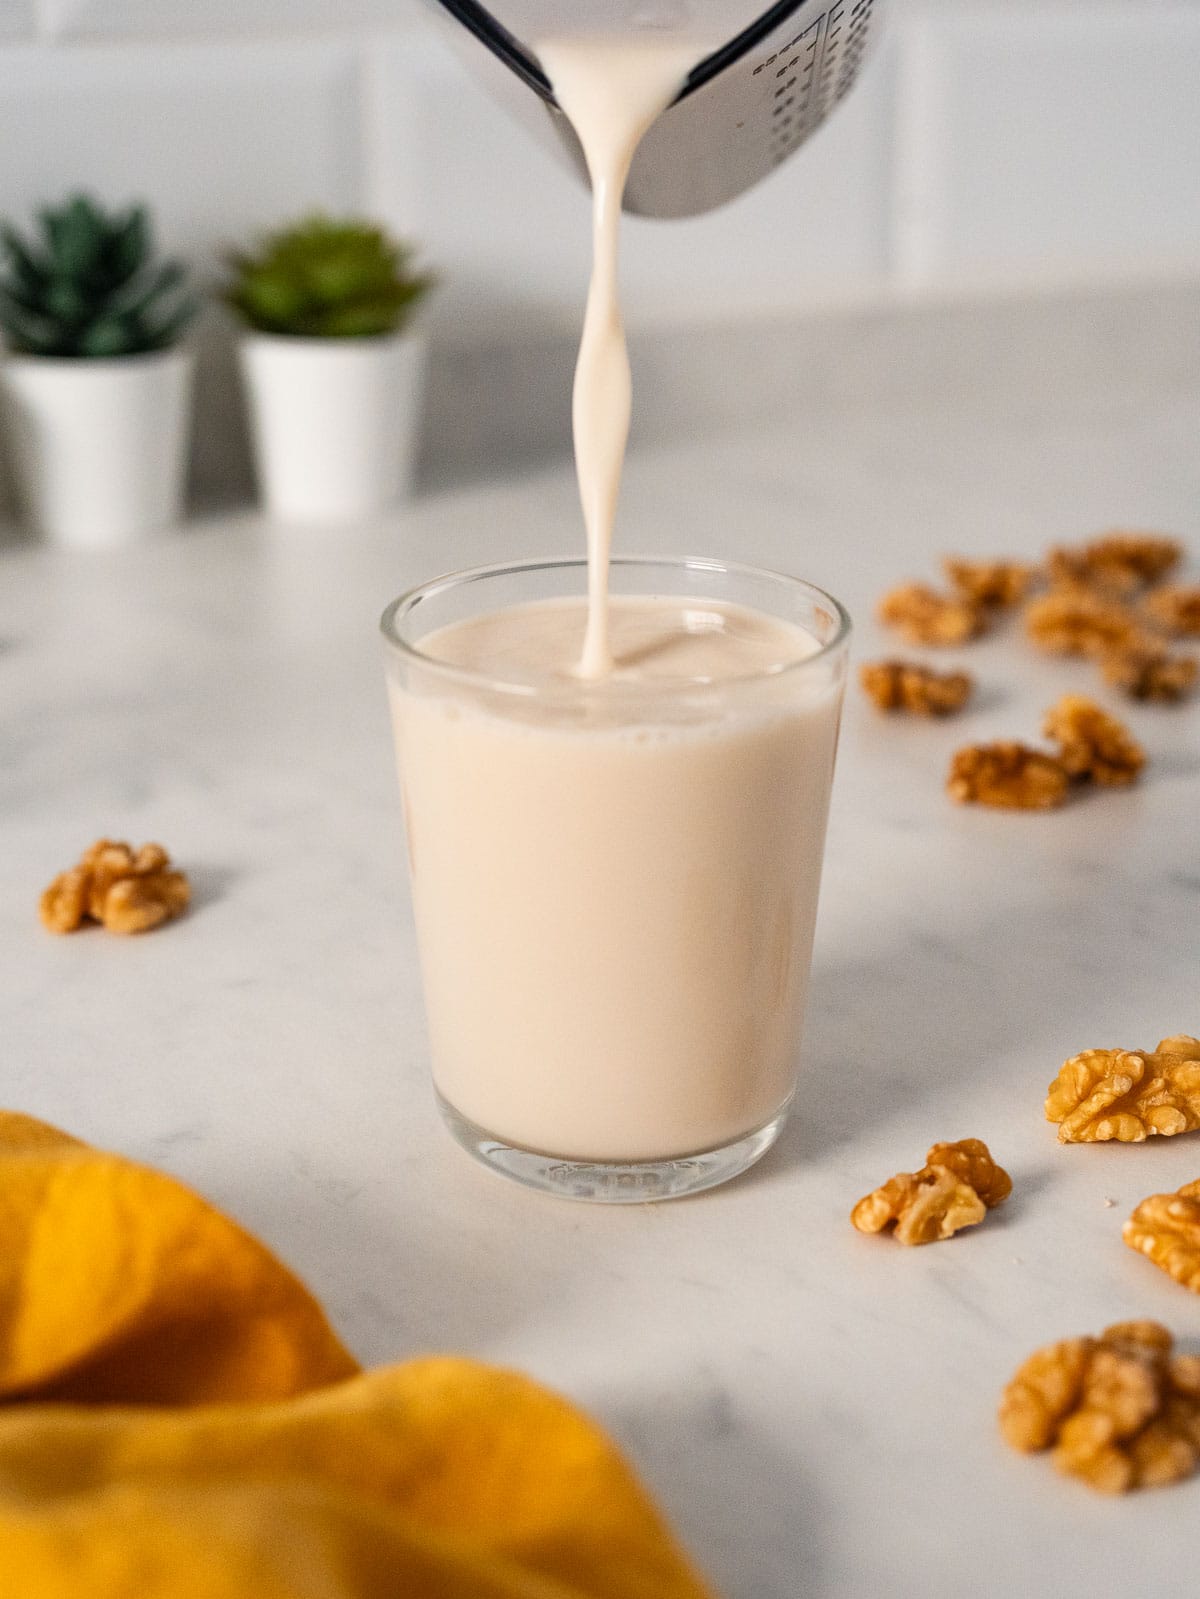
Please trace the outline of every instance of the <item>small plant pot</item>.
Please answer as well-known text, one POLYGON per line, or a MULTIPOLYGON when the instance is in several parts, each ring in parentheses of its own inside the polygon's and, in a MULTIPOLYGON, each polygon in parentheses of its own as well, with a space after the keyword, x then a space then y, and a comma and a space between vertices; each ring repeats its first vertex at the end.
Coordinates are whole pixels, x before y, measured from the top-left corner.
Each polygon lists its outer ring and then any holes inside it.
POLYGON ((182 511, 189 425, 193 358, 190 352, 177 349, 109 359, 8 356, 0 367, 0 387, 14 487, 24 516, 46 539, 65 548, 108 547, 136 542, 178 522, 182 511))
POLYGON ((242 340, 241 359, 248 395, 256 467, 264 505, 270 516, 287 521, 345 522, 360 519, 394 505, 410 493, 418 428, 425 359, 425 340, 411 334, 359 339, 324 339, 253 334, 242 340))

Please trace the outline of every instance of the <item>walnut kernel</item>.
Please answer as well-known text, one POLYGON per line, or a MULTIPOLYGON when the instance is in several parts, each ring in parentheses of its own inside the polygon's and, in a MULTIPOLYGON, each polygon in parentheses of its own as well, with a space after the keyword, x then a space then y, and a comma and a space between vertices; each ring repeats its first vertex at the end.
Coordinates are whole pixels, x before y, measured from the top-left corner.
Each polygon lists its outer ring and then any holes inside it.
POLYGON ((954 755, 947 783, 948 792, 958 803, 977 803, 995 807, 1032 810, 1053 808, 1062 804, 1068 793, 1069 777, 1061 762, 1049 755, 1017 742, 1003 741, 986 745, 968 746, 954 755))
POLYGON ((999 1417, 1002 1434, 1016 1450, 1035 1453, 1052 1447, 1057 1468, 1108 1494, 1168 1484, 1191 1475, 1200 1461, 1200 1362, 1194 1357, 1170 1357, 1174 1342, 1166 1329, 1151 1321, 1117 1324, 1098 1338, 1071 1338, 1041 1349, 1023 1363, 1002 1395, 999 1417))
POLYGON ((864 691, 881 711, 899 710, 922 715, 942 716, 954 713, 962 708, 971 694, 973 683, 969 674, 959 672, 940 673, 920 664, 894 660, 863 664, 860 670, 860 682, 864 691))
POLYGON ((1132 645, 1138 637, 1138 621, 1129 609, 1116 601, 1083 589, 1063 589, 1030 601, 1025 610, 1026 633, 1032 642, 1048 653, 1090 656, 1102 655, 1132 645))
POLYGON ((952 587, 966 600, 980 606, 1002 608, 1013 606, 1024 598, 1036 574, 1032 566, 1010 561, 974 562, 955 557, 944 557, 942 563, 944 571, 952 587))
POLYGON ((1083 695, 1065 695, 1046 715, 1043 726, 1044 735, 1060 745, 1060 763, 1071 776, 1090 779, 1104 786, 1126 785, 1135 781, 1145 763, 1145 753, 1122 724, 1083 695))
POLYGON ((119 883, 135 877, 145 879, 164 870, 170 857, 159 844, 146 844, 135 852, 126 843, 100 840, 87 851, 81 861, 82 868, 90 872, 88 914, 94 920, 107 923, 106 912, 111 893, 119 883))
POLYGON ((1123 1228, 1124 1241, 1132 1248, 1142 1253, 1177 1282, 1194 1293, 1200 1294, 1200 1180, 1185 1185, 1174 1194, 1152 1195, 1139 1204, 1123 1228))
POLYGON ((169 869, 169 856, 162 846, 151 842, 134 851, 128 844, 101 838, 85 852, 78 866, 58 876, 44 892, 39 905, 41 920, 52 932, 74 932, 86 919, 99 922, 112 932, 127 933, 146 931, 182 913, 190 901, 190 885, 185 874, 169 869))
POLYGON ((987 621, 981 607, 961 597, 943 595, 922 583, 909 583, 884 594, 876 610, 880 621, 897 629, 912 643, 927 645, 957 645, 972 639, 984 630, 987 621))
POLYGON ((929 1149, 925 1166, 918 1173, 900 1173, 857 1203, 850 1214, 853 1226, 862 1233, 879 1233, 895 1222, 895 1239, 903 1245, 920 1245, 948 1238, 983 1219, 987 1210, 1003 1202, 1011 1192, 1011 1178, 992 1158, 985 1143, 975 1138, 936 1144, 929 1149))
POLYGON ((1087 1050, 1067 1060, 1049 1089, 1045 1105, 1046 1119, 1059 1124, 1058 1140, 1064 1143, 1105 1142, 1140 1142, 1151 1136, 1172 1136, 1200 1128, 1200 1046, 1195 1040, 1165 1039, 1157 1051, 1087 1050), (1194 1048, 1195 1056, 1177 1052, 1194 1048))

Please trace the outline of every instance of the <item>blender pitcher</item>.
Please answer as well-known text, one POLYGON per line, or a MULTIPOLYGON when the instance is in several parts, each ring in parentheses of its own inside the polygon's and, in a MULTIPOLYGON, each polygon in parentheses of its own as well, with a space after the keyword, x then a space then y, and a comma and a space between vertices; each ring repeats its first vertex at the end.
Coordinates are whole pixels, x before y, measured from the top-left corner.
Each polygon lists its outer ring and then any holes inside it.
POLYGON ((677 98, 643 137, 625 190, 624 209, 637 214, 667 218, 699 214, 732 199, 771 172, 806 141, 853 86, 878 26, 885 0, 781 0, 755 18, 750 6, 729 0, 652 0, 584 5, 578 0, 497 0, 499 16, 473 0, 435 0, 443 11, 475 37, 488 49, 471 49, 471 65, 543 142, 550 140, 586 180, 586 169, 575 133, 557 103, 532 41, 570 35, 651 32, 697 38, 697 60, 677 98))

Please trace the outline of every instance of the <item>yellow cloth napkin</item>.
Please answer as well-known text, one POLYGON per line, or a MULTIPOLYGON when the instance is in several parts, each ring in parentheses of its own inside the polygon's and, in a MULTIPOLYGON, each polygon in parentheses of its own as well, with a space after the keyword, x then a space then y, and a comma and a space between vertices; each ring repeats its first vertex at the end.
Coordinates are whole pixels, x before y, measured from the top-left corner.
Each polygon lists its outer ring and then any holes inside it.
POLYGON ((360 1368, 338 1340, 313 1296, 261 1244, 185 1187, 163 1174, 96 1150, 30 1117, 0 1111, 0 1397, 172 1403, 283 1398, 348 1377, 360 1368))
POLYGON ((0 1574, 0 1593, 27 1599, 445 1599, 707 1599, 708 1593, 617 1450, 586 1417, 524 1377, 451 1357, 429 1358, 361 1375, 306 1288, 250 1235, 165 1175, 92 1149, 30 1118, 0 1112, 0 1400, 0 1574))

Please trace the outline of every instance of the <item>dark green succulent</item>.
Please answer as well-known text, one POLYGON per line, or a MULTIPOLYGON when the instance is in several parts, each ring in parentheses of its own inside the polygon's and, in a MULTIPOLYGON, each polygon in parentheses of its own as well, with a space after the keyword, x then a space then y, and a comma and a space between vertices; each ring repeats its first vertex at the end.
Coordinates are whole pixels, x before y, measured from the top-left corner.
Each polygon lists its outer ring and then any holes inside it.
POLYGON ((315 216, 267 236, 255 253, 230 252, 226 259, 233 275, 224 292, 225 300, 255 331, 301 337, 353 338, 377 336, 398 331, 434 282, 432 276, 411 270, 412 250, 371 223, 353 220, 337 221, 315 216))
POLYGON ((25 239, 10 225, 0 225, 0 320, 9 348, 17 353, 64 357, 103 358, 138 354, 164 349, 177 340, 197 309, 186 289, 186 273, 178 261, 154 261, 150 223, 143 205, 109 213, 87 195, 78 194, 59 207, 39 212, 39 237, 25 239))

